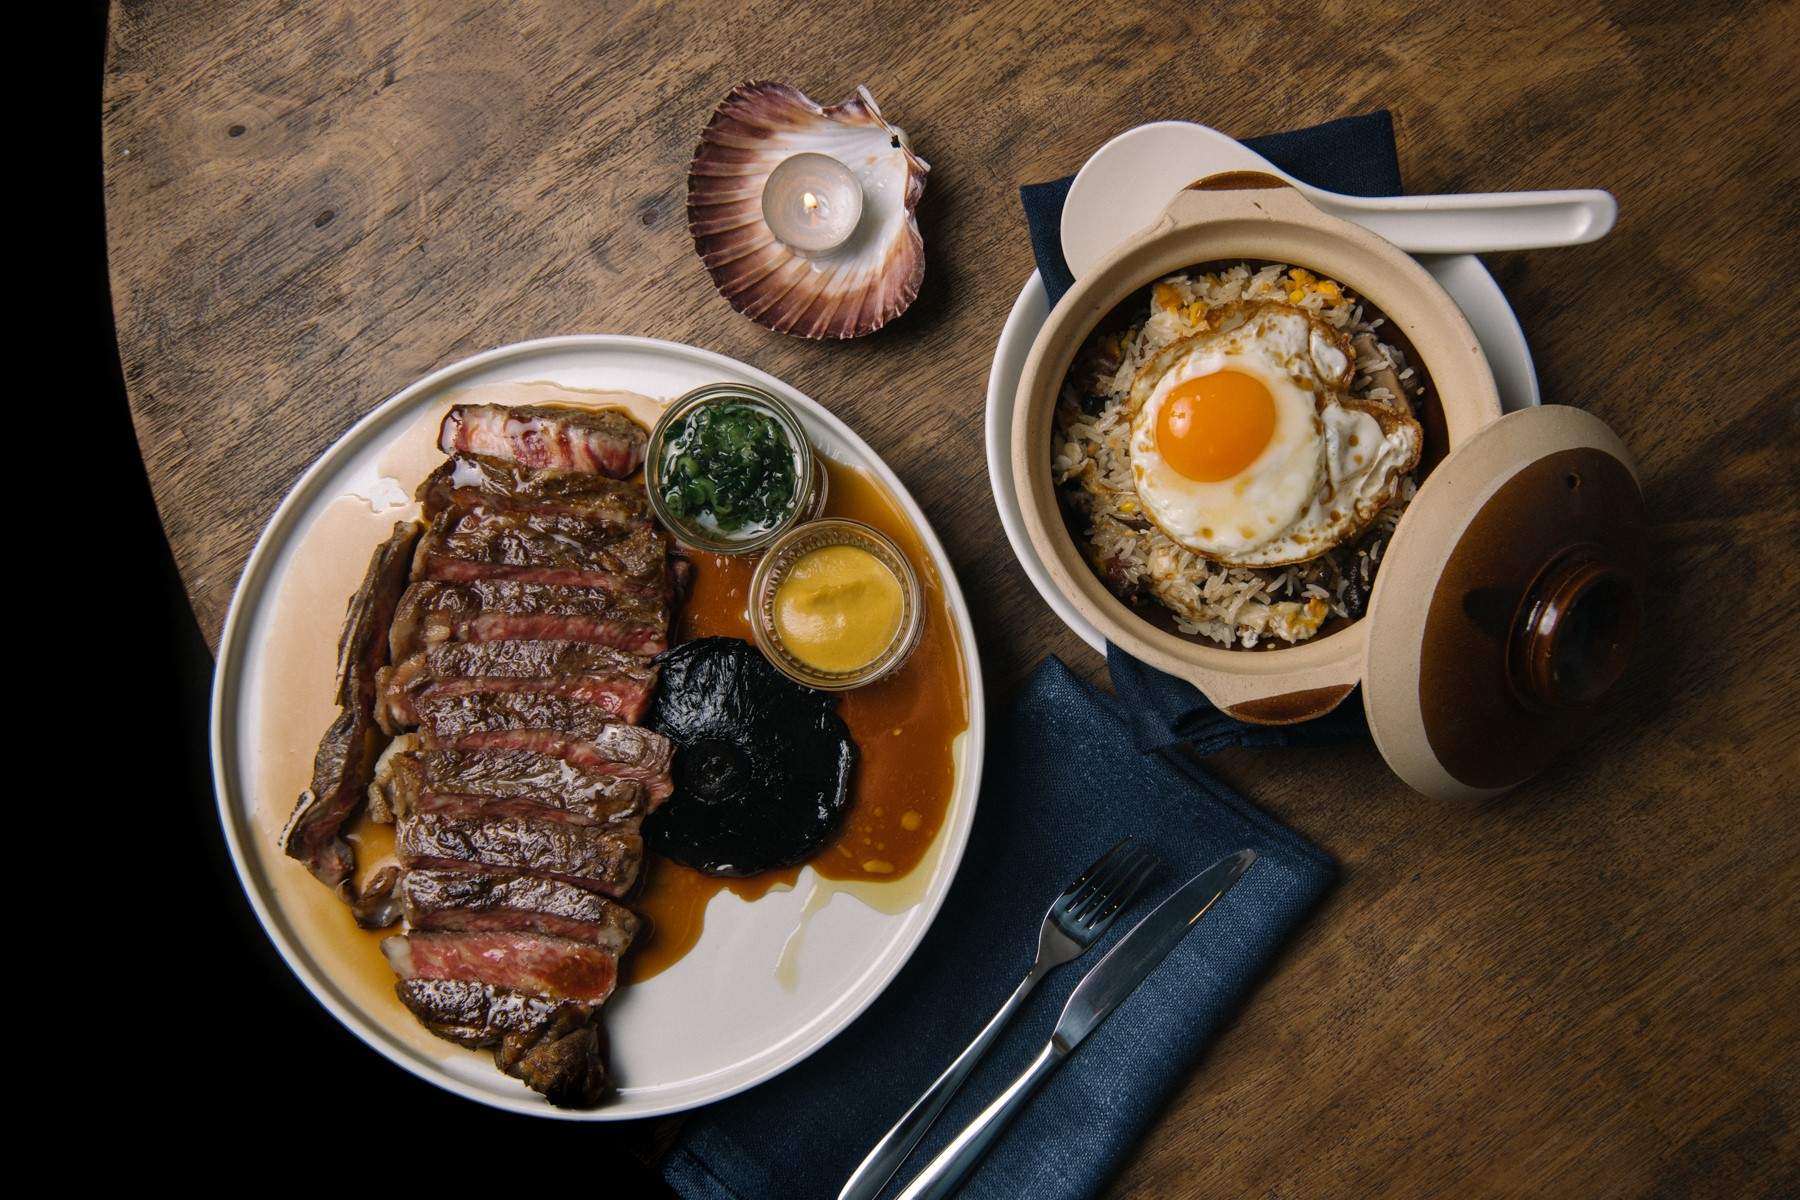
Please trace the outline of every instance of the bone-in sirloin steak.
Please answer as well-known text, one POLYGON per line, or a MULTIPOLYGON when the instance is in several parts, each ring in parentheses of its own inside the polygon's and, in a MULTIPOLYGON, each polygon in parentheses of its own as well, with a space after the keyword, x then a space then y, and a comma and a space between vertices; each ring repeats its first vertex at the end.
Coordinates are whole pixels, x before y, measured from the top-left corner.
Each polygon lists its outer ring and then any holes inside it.
POLYGON ((671 742, 638 725, 654 693, 658 673, 648 660, 668 647, 679 570, 635 474, 642 461, 646 433, 620 410, 486 406, 455 406, 442 423, 439 446, 452 457, 420 485, 421 520, 402 524, 375 555, 351 606, 340 649, 337 719, 321 743, 314 780, 284 834, 284 848, 348 900, 366 925, 405 920, 405 929, 382 941, 403 1004, 434 1033, 465 1046, 492 1048, 498 1066, 560 1105, 592 1105, 608 1088, 595 1022, 641 921, 617 900, 631 893, 643 862, 642 820, 672 789, 671 742), (398 867, 379 872, 356 893, 354 851, 341 830, 366 801, 370 819, 394 823, 398 867))

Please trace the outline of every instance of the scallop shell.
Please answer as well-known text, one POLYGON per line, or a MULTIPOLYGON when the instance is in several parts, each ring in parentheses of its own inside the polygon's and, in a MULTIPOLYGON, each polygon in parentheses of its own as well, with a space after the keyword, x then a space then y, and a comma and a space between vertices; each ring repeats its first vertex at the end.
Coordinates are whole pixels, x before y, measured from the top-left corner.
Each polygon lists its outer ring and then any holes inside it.
POLYGON ((790 85, 755 80, 738 85, 717 108, 702 135, 689 171, 688 220, 697 251, 718 289, 736 310, 772 330, 810 338, 850 338, 874 331, 905 310, 916 298, 924 272, 923 242, 914 215, 930 165, 913 153, 904 131, 885 122, 866 87, 842 103, 824 109, 790 85), (803 256, 777 241, 762 217, 761 196, 767 177, 787 156, 806 151, 828 154, 849 166, 863 184, 863 218, 849 241, 827 254, 803 256))

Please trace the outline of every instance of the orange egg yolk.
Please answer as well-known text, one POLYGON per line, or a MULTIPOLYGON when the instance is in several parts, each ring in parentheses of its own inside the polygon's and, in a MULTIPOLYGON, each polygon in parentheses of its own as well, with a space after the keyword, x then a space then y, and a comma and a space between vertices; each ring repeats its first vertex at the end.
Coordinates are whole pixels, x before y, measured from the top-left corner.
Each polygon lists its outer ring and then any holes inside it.
POLYGON ((1227 370, 1183 381, 1167 394, 1157 418, 1156 441, 1159 453, 1175 471, 1194 481, 1211 482, 1232 478, 1253 463, 1272 439, 1277 414, 1272 396, 1264 384, 1250 374, 1227 370))

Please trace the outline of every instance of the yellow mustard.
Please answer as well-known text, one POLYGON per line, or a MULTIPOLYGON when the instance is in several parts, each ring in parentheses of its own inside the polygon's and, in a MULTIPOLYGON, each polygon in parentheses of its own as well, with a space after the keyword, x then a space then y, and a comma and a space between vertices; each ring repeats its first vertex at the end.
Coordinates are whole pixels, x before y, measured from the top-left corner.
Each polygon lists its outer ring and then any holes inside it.
POLYGON ((889 647, 900 627, 903 605, 900 581, 882 561, 865 549, 849 545, 832 545, 809 551, 790 566, 777 587, 774 598, 775 628, 784 646, 807 666, 822 672, 851 672, 870 664, 889 647))

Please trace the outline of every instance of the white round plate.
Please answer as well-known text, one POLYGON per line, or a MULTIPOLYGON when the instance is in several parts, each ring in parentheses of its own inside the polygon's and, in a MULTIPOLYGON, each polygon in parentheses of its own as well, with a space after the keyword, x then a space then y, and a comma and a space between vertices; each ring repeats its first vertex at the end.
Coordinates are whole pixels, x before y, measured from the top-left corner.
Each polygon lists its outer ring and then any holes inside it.
POLYGON ((824 407, 761 371, 714 353, 648 338, 596 335, 552 338, 495 349, 444 368, 385 401, 324 452, 285 498, 249 558, 224 626, 215 680, 212 726, 215 783, 225 835, 248 897, 273 941, 304 984, 350 1030, 401 1067, 462 1096, 523 1114, 581 1120, 619 1120, 666 1114, 714 1101, 762 1082, 816 1051, 867 1007, 907 961, 941 905, 966 845, 981 775, 985 712, 979 661, 967 607, 942 546, 899 479, 859 437, 824 407), (418 479, 386 476, 402 438, 463 387, 536 381, 576 388, 625 390, 666 400, 707 382, 738 381, 765 387, 793 405, 821 451, 880 479, 919 533, 948 597, 968 683, 969 726, 956 742, 954 794, 937 843, 908 879, 867 888, 878 903, 884 888, 898 912, 879 911, 843 885, 820 886, 809 867, 792 891, 775 891, 750 904, 725 891, 712 900, 699 943, 675 965, 643 983, 621 987, 603 1013, 618 1093, 596 1110, 559 1110, 495 1068, 490 1054, 463 1050, 429 1035, 392 996, 391 981, 345 969, 344 940, 320 933, 334 919, 353 938, 347 917, 319 917, 318 898, 342 909, 306 871, 274 847, 268 807, 277 808, 276 830, 292 800, 256 794, 271 764, 308 763, 321 730, 267 718, 265 695, 283 696, 288 678, 330 695, 337 625, 369 551, 386 531, 377 523, 343 569, 349 582, 325 595, 295 566, 317 524, 343 516, 346 497, 361 498, 363 521, 385 508, 384 524, 403 508, 418 479), (305 663, 271 653, 273 628, 320 609, 305 663))
MULTIPOLYGON (((1222 171, 1275 169, 1262 156, 1212 129, 1186 122, 1160 122, 1121 134, 1087 161, 1070 192, 1072 204, 1080 187, 1085 205, 1103 194, 1125 205, 1135 191, 1137 206, 1155 206, 1139 221, 1130 209, 1115 225, 1120 241, 1151 221, 1170 195, 1191 180, 1222 171), (1135 185, 1145 164, 1177 164, 1161 172, 1175 181, 1164 191, 1135 185), (1134 187, 1116 188, 1115 168, 1126 172, 1134 187)), ((1008 541, 1034 587, 1069 628, 1098 653, 1105 654, 1105 638, 1057 591, 1025 531, 1009 458, 1015 392, 1031 347, 1051 310, 1042 278, 1034 271, 1025 283, 1002 329, 988 380, 985 430, 989 480, 1008 541)), ((1510 303, 1475 255, 1430 255, 1416 257, 1458 304, 1476 333, 1493 372, 1505 411, 1510 412, 1540 404, 1539 389, 1529 348, 1510 303)), ((1084 261, 1097 261, 1107 248, 1086 247, 1084 261)))

